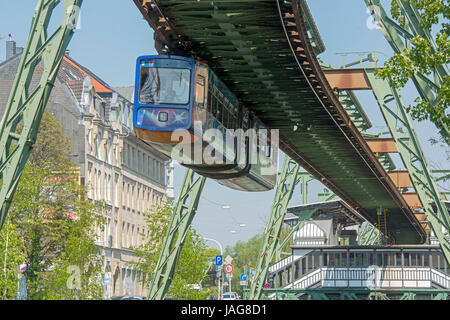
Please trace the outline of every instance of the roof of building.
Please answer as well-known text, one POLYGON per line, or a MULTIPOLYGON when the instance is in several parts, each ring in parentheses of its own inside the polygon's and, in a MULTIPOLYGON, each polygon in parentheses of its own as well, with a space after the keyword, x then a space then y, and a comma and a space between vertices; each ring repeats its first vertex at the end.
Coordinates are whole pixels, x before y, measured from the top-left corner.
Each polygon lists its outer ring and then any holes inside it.
POLYGON ((63 60, 62 64, 65 64, 65 68, 67 68, 66 70, 70 71, 77 70, 83 74, 85 76, 89 76, 92 78, 92 82, 96 92, 112 92, 112 90, 110 86, 105 82, 88 69, 75 61, 74 59, 66 55, 63 58, 63 60))
POLYGON ((134 86, 124 86, 120 87, 113 87, 113 90, 117 92, 126 99, 132 103, 134 103, 134 86))
POLYGON ((58 76, 72 91, 76 99, 80 102, 82 97, 83 89, 83 85, 84 81, 87 76, 91 78, 92 84, 94 88, 96 93, 105 93, 103 92, 111 93, 112 91, 111 87, 102 80, 88 69, 83 66, 70 57, 65 55, 62 61, 58 72, 58 76))
POLYGON ((299 215, 303 212, 311 210, 316 210, 312 217, 316 219, 322 215, 331 215, 339 219, 343 219, 350 225, 356 224, 360 224, 366 220, 360 216, 358 212, 351 208, 348 204, 341 200, 331 200, 333 201, 320 202, 308 204, 301 205, 288 208, 284 221, 286 222, 293 221, 297 220, 299 215))

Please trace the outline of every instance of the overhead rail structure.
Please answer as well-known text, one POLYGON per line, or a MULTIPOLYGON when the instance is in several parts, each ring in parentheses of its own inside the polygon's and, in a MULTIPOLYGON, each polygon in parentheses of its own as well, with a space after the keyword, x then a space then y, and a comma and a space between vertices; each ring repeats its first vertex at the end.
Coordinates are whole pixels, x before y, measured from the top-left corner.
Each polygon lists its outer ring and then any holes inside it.
POLYGON ((347 114, 326 78, 316 57, 319 46, 309 38, 317 39, 307 25, 313 25, 304 0, 286 1, 235 1, 231 0, 213 1, 181 1, 167 0, 153 1, 133 0, 155 32, 155 39, 159 53, 182 54, 204 60, 244 104, 262 120, 268 128, 279 129, 281 150, 355 209, 372 224, 377 224, 377 211, 380 206, 387 211, 390 237, 394 243, 424 243, 426 234, 385 170, 347 114))

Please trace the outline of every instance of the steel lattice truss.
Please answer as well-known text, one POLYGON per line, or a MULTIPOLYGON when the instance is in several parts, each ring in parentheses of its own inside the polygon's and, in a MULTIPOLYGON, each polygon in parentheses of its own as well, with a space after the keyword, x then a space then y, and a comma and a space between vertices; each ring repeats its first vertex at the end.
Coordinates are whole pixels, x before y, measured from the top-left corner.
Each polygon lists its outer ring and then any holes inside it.
MULTIPOLYGON (((433 53, 436 47, 433 39, 429 32, 428 32, 421 27, 422 19, 420 14, 415 6, 407 1, 401 0, 394 0, 401 10, 405 18, 405 26, 401 26, 389 17, 379 0, 365 0, 366 4, 380 27, 383 34, 395 52, 401 54, 410 48, 412 39, 417 36, 419 36, 429 41, 433 53)), ((433 81, 423 73, 417 72, 413 74, 412 79, 421 97, 433 106, 436 105, 439 98, 439 92, 444 79, 449 76, 448 69, 446 65, 441 65, 434 70, 433 81)), ((450 132, 448 127, 441 121, 435 122, 435 124, 440 131, 441 135, 448 145, 450 145, 450 132)))
POLYGON ((20 177, 30 155, 36 139, 42 115, 51 92, 60 63, 76 27, 78 14, 83 0, 65 0, 63 17, 60 25, 53 34, 48 34, 49 21, 55 8, 61 1, 57 0, 40 0, 37 5, 28 40, 25 48, 0 127, 0 174, 2 181, 0 193, 0 229, 4 222, 20 177), (44 68, 37 87, 31 87, 31 82, 39 63, 43 63, 44 68))

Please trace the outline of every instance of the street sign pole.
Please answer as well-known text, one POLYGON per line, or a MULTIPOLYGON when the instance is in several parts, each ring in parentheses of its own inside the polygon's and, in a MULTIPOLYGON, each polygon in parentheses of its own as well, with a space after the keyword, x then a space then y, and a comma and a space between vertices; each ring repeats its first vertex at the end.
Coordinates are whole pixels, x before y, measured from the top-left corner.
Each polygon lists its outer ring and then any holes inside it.
POLYGON ((218 300, 222 300, 223 298, 223 285, 221 285, 223 281, 222 270, 223 259, 222 250, 221 251, 221 255, 217 255, 216 258, 216 266, 220 267, 219 268, 218 273, 219 271, 219 276, 218 293, 218 300))

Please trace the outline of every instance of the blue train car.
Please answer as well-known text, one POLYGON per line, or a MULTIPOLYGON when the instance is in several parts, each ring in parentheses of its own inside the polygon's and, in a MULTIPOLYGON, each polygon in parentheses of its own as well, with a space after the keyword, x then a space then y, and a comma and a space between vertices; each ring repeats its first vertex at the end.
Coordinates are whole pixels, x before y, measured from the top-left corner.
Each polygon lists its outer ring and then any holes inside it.
POLYGON ((156 55, 154 56, 141 56, 137 60, 133 121, 136 133, 139 138, 151 144, 160 151, 202 175, 216 180, 220 183, 231 188, 244 191, 264 191, 272 189, 275 185, 277 172, 278 146, 273 131, 267 129, 262 122, 245 108, 208 66, 191 58, 176 56, 156 55))

